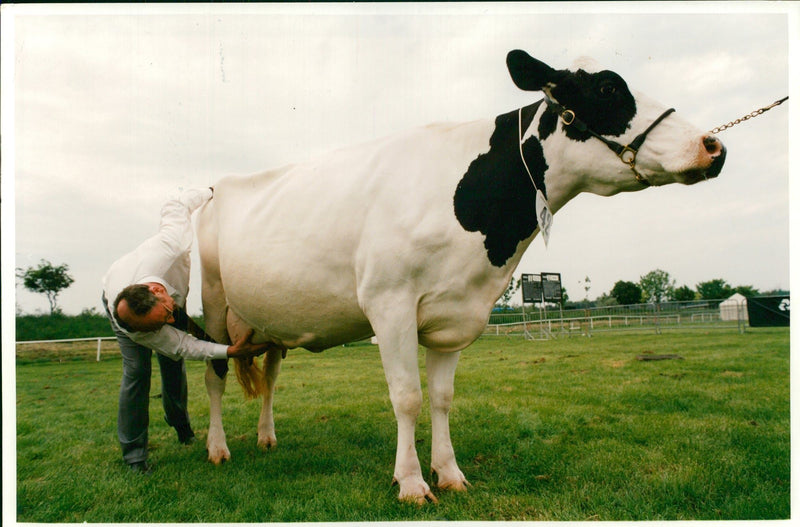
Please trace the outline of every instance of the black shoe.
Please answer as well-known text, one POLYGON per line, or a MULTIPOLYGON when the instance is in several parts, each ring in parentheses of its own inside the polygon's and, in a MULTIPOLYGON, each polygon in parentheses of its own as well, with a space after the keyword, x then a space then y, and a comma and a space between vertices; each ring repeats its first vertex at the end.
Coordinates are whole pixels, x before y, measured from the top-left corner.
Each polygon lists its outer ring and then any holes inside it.
MULTIPOLYGON (((194 433, 192 429, 190 424, 187 423, 186 425, 178 426, 174 427, 178 435, 178 442, 185 445, 189 445, 197 441, 194 433)), ((169 422, 165 416, 165 422, 171 426, 172 426, 169 422)))
POLYGON ((146 461, 137 462, 129 464, 129 468, 133 473, 145 475, 149 475, 151 471, 151 468, 146 461))
POLYGON ((179 442, 182 444, 186 445, 190 445, 198 441, 197 440, 197 439, 193 433, 191 433, 193 434, 184 438, 179 438, 179 442))
POLYGON ((178 441, 182 444, 189 445, 197 441, 194 433, 191 428, 187 426, 186 428, 176 429, 178 434, 178 441))

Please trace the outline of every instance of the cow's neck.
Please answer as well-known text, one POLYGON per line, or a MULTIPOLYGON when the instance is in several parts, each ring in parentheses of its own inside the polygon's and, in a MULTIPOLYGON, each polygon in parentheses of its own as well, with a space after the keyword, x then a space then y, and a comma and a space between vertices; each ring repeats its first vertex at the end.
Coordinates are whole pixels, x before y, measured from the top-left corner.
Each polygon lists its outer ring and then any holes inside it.
MULTIPOLYGON (((539 142, 548 162, 543 177, 547 191, 547 198, 551 212, 555 213, 579 193, 586 190, 581 187, 583 179, 570 172, 571 165, 567 161, 569 156, 564 147, 565 143, 558 140, 557 131, 558 115, 544 104, 543 100, 523 109, 523 116, 526 109, 533 108, 533 113, 530 124, 522 136, 526 142, 535 140, 539 142)), ((523 126, 527 122, 523 120, 523 126)))
POLYGON ((553 212, 561 208, 575 193, 569 186, 562 183, 549 167, 539 138, 542 132, 549 129, 541 124, 543 108, 542 100, 529 106, 498 116, 495 120, 489 150, 473 160, 458 185, 454 197, 455 214, 462 227, 471 232, 481 232, 485 237, 484 245, 491 264, 496 267, 515 266, 524 250, 537 232, 538 224, 535 212, 536 189, 540 190, 546 197, 553 212), (520 149, 520 118, 523 141, 520 149))

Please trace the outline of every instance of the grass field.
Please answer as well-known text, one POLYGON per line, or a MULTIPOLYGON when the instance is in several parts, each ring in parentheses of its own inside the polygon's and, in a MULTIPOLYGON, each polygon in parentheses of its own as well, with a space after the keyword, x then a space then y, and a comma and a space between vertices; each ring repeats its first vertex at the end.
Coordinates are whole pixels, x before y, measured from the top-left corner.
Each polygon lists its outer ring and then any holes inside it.
MULTIPOLYGON (((115 425, 121 364, 118 356, 107 352, 100 363, 93 362, 95 346, 89 342, 85 358, 60 362, 22 361, 17 362, 17 520, 23 522, 228 522, 452 520, 673 520, 784 519, 790 517, 790 398, 788 329, 737 332, 672 332, 662 335, 612 334, 538 342, 507 338, 483 338, 463 353, 456 376, 456 396, 451 416, 452 436, 459 464, 473 486, 468 493, 435 491, 441 503, 419 507, 396 502, 397 489, 390 487, 395 450, 395 424, 376 346, 339 347, 315 356, 303 350, 290 351, 279 379, 275 407, 278 448, 264 454, 255 445, 260 401, 244 401, 238 386, 230 381, 224 401, 224 417, 232 461, 218 467, 206 462, 205 442, 208 414, 202 363, 189 363, 190 411, 200 441, 188 447, 178 444, 173 430, 164 423, 160 399, 151 398, 150 457, 155 471, 148 477, 130 475, 121 460, 115 425), (679 354, 683 360, 638 361, 642 354, 679 354)), ((424 408, 417 430, 417 448, 424 468, 430 462, 429 412, 424 408)), ((159 393, 158 367, 154 365, 153 396, 159 393)))

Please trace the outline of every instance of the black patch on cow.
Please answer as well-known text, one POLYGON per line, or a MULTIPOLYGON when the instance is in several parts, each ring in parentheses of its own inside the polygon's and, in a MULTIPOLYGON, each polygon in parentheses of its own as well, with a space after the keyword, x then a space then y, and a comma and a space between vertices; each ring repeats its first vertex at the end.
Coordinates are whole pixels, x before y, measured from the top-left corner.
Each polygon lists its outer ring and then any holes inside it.
MULTIPOLYGON (((520 156, 518 110, 496 117, 495 129, 491 137, 489 150, 472 161, 456 189, 454 196, 454 209, 456 217, 464 229, 471 232, 480 232, 486 236, 484 244, 490 263, 501 268, 516 251, 519 242, 531 236, 538 225, 535 212, 535 190, 520 156)), ((523 143, 524 156, 537 187, 546 195, 544 176, 547 166, 540 141, 535 137, 531 137, 523 143)), ((522 109, 522 131, 528 130, 541 101, 522 109)))
POLYGON ((228 359, 212 359, 211 364, 216 374, 220 379, 224 379, 229 369, 228 363, 228 359))
POLYGON ((556 112, 548 107, 545 111, 540 119, 538 127, 538 134, 541 141, 545 140, 550 135, 555 132, 558 120, 558 116, 556 112))
MULTIPOLYGON (((564 76, 560 80, 551 90, 551 94, 561 105, 575 113, 591 130, 601 135, 618 136, 624 133, 630 126, 630 122, 636 114, 635 100, 623 79, 613 71, 606 70, 595 73, 588 73, 580 69, 578 71, 564 76)), ((586 131, 581 132, 574 127, 564 126, 567 137, 577 141, 585 141, 592 136, 586 131)), ((548 110, 542 120, 555 125, 555 118, 547 115, 552 112, 548 110)), ((540 129, 540 137, 545 138, 540 129)))

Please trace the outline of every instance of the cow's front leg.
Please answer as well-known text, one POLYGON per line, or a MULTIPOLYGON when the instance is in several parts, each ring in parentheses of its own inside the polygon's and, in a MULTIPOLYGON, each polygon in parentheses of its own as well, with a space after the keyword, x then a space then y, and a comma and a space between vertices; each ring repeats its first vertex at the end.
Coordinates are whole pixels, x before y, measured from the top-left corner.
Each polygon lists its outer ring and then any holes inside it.
POLYGON ((436 503, 436 498, 423 478, 415 446, 415 431, 416 421, 421 409, 422 397, 417 360, 416 344, 412 352, 389 349, 383 343, 386 338, 378 337, 382 360, 397 424, 397 448, 393 481, 400 485, 398 498, 402 501, 407 501, 421 504, 425 503, 426 498, 436 503))
POLYGON ((437 486, 440 488, 464 491, 469 484, 457 465, 450 437, 449 422, 449 413, 454 393, 454 375, 460 352, 448 353, 437 352, 429 349, 426 354, 426 368, 431 411, 432 436, 431 457, 431 467, 438 477, 437 486))
POLYGON ((209 425, 207 441, 208 457, 209 461, 215 464, 220 464, 226 460, 230 460, 231 455, 226 443, 225 434, 222 423, 222 396, 224 393, 227 375, 219 377, 212 366, 211 362, 208 362, 205 374, 205 382, 209 398, 209 425))
POLYGON ((275 432, 273 416, 273 396, 278 375, 280 371, 281 361, 285 350, 276 349, 268 351, 265 361, 265 366, 264 370, 266 387, 263 395, 261 412, 258 425, 258 446, 265 450, 276 447, 277 443, 275 432))
POLYGON ((418 350, 416 315, 404 317, 397 316, 397 298, 391 305, 377 311, 382 315, 378 321, 370 319, 378 339, 380 353, 392 403, 397 422, 398 438, 393 482, 400 485, 399 500, 420 504, 424 504, 427 498, 436 503, 436 498, 423 478, 415 446, 415 427, 422 403, 422 396, 417 356, 418 350), (386 315, 393 316, 391 320, 385 319, 386 315))

